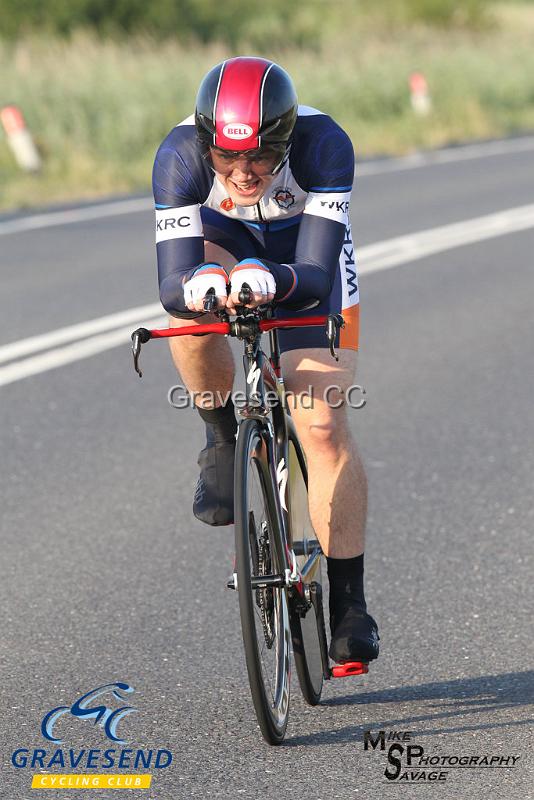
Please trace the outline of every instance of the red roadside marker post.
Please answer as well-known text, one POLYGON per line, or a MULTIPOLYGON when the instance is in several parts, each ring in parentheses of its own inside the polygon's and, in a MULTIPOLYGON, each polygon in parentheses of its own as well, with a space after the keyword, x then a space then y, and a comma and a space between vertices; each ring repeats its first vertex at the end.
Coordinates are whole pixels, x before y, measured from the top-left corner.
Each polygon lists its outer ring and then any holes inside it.
POLYGON ((420 116, 427 116, 432 109, 432 102, 427 81, 425 77, 422 73, 416 72, 410 75, 409 83, 411 99, 411 104, 414 112, 420 116))
POLYGON ((0 120, 6 135, 8 143, 12 151, 19 166, 24 170, 28 172, 37 172, 41 169, 42 163, 41 159, 32 136, 28 129, 21 110, 16 105, 9 105, 0 109, 0 120))

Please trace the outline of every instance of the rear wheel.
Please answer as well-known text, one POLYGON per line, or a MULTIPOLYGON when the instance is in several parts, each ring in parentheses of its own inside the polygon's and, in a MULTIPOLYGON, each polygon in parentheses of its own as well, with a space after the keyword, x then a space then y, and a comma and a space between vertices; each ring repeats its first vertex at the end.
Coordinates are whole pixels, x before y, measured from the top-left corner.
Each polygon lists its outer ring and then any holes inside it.
POLYGON ((250 687, 257 719, 264 737, 270 744, 280 744, 284 737, 289 713, 290 679, 290 633, 286 586, 251 586, 251 578, 259 579, 263 576, 280 574, 284 571, 279 553, 281 539, 277 525, 277 517, 265 435, 257 421, 248 418, 240 426, 236 454, 235 483, 235 524, 237 585, 244 647, 250 687))
MULTIPOLYGON (((322 604, 322 593, 320 587, 316 593, 313 606, 310 589, 311 582, 321 585, 321 558, 317 558, 304 588, 304 595, 291 604, 291 625, 294 659, 300 686, 305 701, 312 705, 319 704, 323 686, 323 663, 321 651, 319 627, 325 624, 321 613, 319 621, 315 605, 322 604)), ((292 538, 292 546, 296 556, 298 568, 302 569, 319 547, 309 516, 308 503, 306 462, 291 421, 288 420, 289 441, 288 446, 291 530, 292 538)))

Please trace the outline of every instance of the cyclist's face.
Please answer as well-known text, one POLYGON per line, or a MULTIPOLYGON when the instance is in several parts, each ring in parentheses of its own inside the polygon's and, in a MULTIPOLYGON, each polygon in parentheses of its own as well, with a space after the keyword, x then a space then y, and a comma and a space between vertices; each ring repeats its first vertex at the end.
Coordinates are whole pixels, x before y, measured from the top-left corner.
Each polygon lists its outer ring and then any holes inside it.
POLYGON ((211 161, 216 174, 227 190, 229 195, 236 205, 245 206, 251 206, 258 202, 267 190, 273 179, 272 171, 280 161, 280 155, 270 151, 246 152, 242 153, 226 152, 210 146, 211 161))

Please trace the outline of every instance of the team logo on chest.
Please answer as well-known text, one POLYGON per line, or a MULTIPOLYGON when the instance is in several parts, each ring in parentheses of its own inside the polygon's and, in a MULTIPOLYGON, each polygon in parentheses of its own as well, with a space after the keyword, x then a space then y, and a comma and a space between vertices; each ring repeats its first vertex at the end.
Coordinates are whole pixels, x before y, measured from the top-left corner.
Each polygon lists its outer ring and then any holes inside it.
POLYGON ((231 209, 235 208, 235 204, 233 200, 229 197, 225 199, 220 203, 220 208, 227 212, 233 210, 231 209))
POLYGON ((288 187, 277 187, 273 192, 273 198, 278 207, 282 209, 287 209, 294 205, 295 201, 295 196, 288 187))

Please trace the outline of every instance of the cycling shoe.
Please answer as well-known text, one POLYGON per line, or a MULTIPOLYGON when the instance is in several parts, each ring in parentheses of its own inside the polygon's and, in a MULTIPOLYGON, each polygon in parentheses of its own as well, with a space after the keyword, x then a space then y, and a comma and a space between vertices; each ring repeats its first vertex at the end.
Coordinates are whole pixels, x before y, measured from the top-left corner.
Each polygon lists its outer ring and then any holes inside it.
POLYGON ((379 638, 377 625, 374 619, 360 606, 355 604, 346 606, 340 611, 330 616, 330 623, 332 635, 329 654, 333 661, 340 664, 353 661, 368 662, 377 658, 379 653, 379 638))
POLYGON ((228 442, 210 442, 200 453, 197 462, 200 468, 200 475, 196 487, 193 505, 193 514, 201 521, 209 525, 216 526, 231 525, 234 520, 234 474, 235 440, 228 442))

